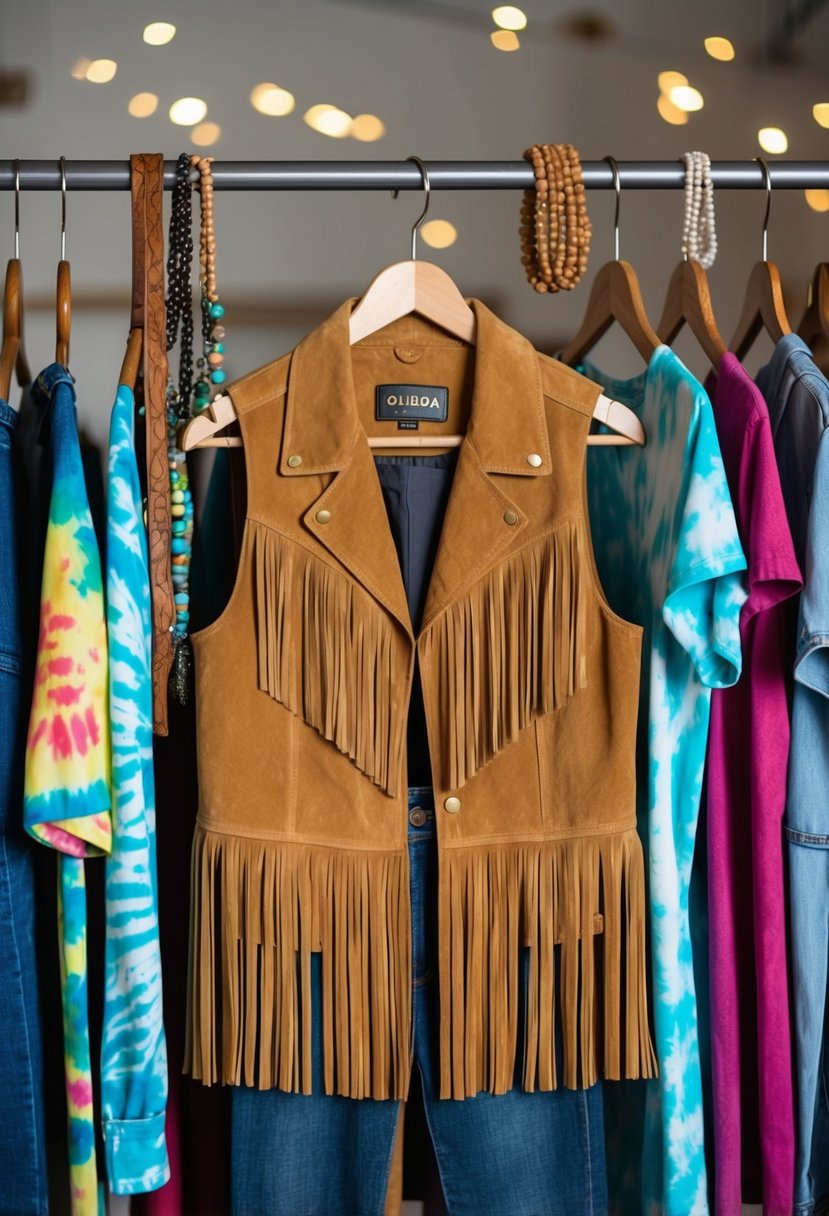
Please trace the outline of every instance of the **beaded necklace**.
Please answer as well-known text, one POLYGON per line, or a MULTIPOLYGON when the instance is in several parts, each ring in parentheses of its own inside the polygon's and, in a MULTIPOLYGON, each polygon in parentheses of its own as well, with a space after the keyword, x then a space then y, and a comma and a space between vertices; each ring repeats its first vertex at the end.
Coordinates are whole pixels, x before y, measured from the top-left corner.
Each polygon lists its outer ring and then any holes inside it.
POLYGON ((175 648, 169 683, 170 694, 182 705, 188 704, 193 655, 188 635, 190 618, 190 583, 194 522, 194 507, 186 456, 177 443, 178 428, 210 404, 212 391, 225 381, 223 307, 219 300, 216 283, 212 164, 213 158, 182 154, 178 161, 173 196, 168 263, 167 351, 174 347, 180 327, 181 334, 178 388, 169 377, 167 394, 168 448, 172 522, 171 561, 175 608, 173 631, 175 648), (190 174, 192 167, 199 171, 200 217, 200 297, 202 352, 197 361, 198 377, 193 385, 193 324, 191 273, 193 248, 190 174))
POLYGON ((592 226, 587 215, 581 164, 578 152, 572 144, 534 145, 524 152, 524 158, 532 163, 535 181, 533 189, 524 192, 520 214, 521 260, 528 280, 537 292, 544 293, 570 290, 576 286, 587 269, 592 226))
POLYGON ((222 322, 224 307, 220 302, 217 287, 215 253, 216 249, 213 207, 213 185, 212 164, 214 158, 195 155, 191 158, 193 166, 198 169, 200 176, 199 186, 201 215, 200 246, 200 277, 203 353, 198 362, 201 373, 195 389, 194 402, 197 411, 206 407, 212 398, 210 385, 219 386, 226 380, 226 374, 223 368, 225 328, 222 322))
POLYGON ((172 628, 175 648, 168 686, 170 695, 183 706, 189 701, 189 677, 192 666, 192 649, 187 635, 189 622, 189 577, 192 552, 193 506, 185 454, 177 445, 177 426, 192 416, 193 324, 191 283, 192 241, 192 192, 190 184, 190 155, 184 153, 178 157, 172 200, 167 271, 168 288, 166 326, 167 353, 175 346, 180 331, 179 370, 177 387, 170 372, 167 387, 167 431, 172 523, 171 564, 176 619, 172 628))

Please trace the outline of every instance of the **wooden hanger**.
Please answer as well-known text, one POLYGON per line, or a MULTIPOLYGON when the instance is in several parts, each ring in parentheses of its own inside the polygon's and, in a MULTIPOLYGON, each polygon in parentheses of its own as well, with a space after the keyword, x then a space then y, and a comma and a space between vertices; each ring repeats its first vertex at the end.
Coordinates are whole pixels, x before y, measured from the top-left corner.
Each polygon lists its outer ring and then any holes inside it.
MULTIPOLYGON (((349 322, 349 337, 351 345, 414 311, 472 346, 476 340, 476 321, 474 313, 449 275, 438 266, 416 259, 416 237, 429 209, 430 183, 426 166, 418 157, 410 157, 420 168, 426 192, 426 204, 412 230, 412 259, 389 266, 378 274, 352 312, 349 322)), ((241 446, 239 438, 215 439, 216 433, 237 419, 230 397, 220 396, 201 414, 187 425, 179 441, 182 450, 211 446, 241 446)), ((640 420, 631 409, 601 394, 596 405, 593 416, 617 434, 590 436, 587 443, 645 444, 645 434, 640 420)), ((368 438, 369 447, 442 448, 458 447, 463 441, 463 435, 373 437, 368 438)))
POLYGON ((763 170, 767 194, 766 210, 763 227, 763 257, 751 270, 744 299, 743 309, 733 336, 729 344, 729 350, 741 359, 747 354, 760 332, 764 329, 775 344, 785 335, 791 332, 783 298, 780 275, 776 265, 768 260, 768 228, 771 200, 771 181, 768 166, 764 158, 756 157, 763 170))
POLYGON ((687 325, 714 368, 718 371, 721 358, 727 349, 715 320, 706 271, 697 260, 685 259, 678 263, 673 272, 668 287, 661 317, 657 327, 657 333, 661 342, 671 346, 683 326, 687 325))
POLYGON ((23 305, 22 264, 19 258, 19 201, 20 197, 19 174, 20 160, 14 160, 15 180, 15 256, 8 261, 4 289, 2 346, 0 350, 0 398, 8 402, 12 375, 16 371, 18 384, 22 387, 31 382, 31 373, 25 352, 23 336, 23 305))
POLYGON ((819 341, 829 339, 829 263, 823 262, 816 266, 809 288, 806 309, 797 328, 797 334, 813 349, 819 341))
POLYGON ((593 283, 583 322, 575 336, 560 355, 561 360, 569 365, 577 364, 589 350, 593 348, 614 322, 618 323, 631 340, 643 359, 647 362, 660 342, 647 317, 637 276, 631 264, 620 259, 619 220, 621 188, 618 167, 614 157, 604 157, 612 168, 616 198, 614 229, 615 259, 604 264, 599 270, 593 283))
POLYGON ((66 214, 66 180, 65 157, 60 157, 61 175, 62 206, 61 221, 61 259, 58 264, 56 294, 56 347, 55 362, 68 369, 71 322, 71 285, 70 264, 65 258, 66 214))

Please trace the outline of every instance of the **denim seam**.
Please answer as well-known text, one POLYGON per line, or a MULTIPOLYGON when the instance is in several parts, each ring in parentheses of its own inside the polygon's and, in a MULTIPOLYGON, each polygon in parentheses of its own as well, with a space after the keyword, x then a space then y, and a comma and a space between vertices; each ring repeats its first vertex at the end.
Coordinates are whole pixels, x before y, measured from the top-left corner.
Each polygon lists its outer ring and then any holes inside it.
POLYGON ((391 1140, 387 1158, 384 1184, 381 1199, 381 1206, 377 1210, 377 1216, 384 1216, 386 1206, 388 1187, 390 1179, 391 1169, 396 1143, 397 1137, 400 1132, 400 1100, 396 1102, 397 1111, 393 1134, 391 1140))
POLYGON ((423 1097, 423 1110, 435 1158, 443 1198, 448 1216, 452 1216, 452 1209, 450 1205, 444 1178, 444 1173, 441 1163, 441 1152, 439 1144, 435 1137, 434 1132, 430 1118, 426 1092, 425 1080, 421 1066, 418 1061, 417 1067, 420 1074, 423 1097))
POLYGON ((12 675, 20 675, 22 668, 22 662, 19 656, 13 654, 7 651, 0 649, 0 671, 4 671, 12 675))
MULTIPOLYGON (((24 1066, 27 1075, 28 1089, 27 1098, 32 1120, 33 1160, 31 1164, 35 1182, 35 1194, 41 1191, 41 1179, 45 1177, 46 1162, 39 1160, 40 1139, 38 1135, 38 1121, 35 1100, 35 1086, 31 1063, 31 1041, 28 1021, 24 1016, 23 1023, 23 1034, 25 1039, 24 1066)), ((16 928, 16 920, 13 914, 11 920, 11 933, 15 957, 16 970, 12 977, 16 982, 20 992, 21 1003, 25 1009, 21 963, 21 957, 16 928)), ((0 845, 5 859, 6 842, 0 835, 0 845)))
POLYGON ((825 848, 829 847, 829 835, 825 835, 802 832, 784 825, 784 832, 787 839, 792 842, 815 847, 820 847, 825 848))
POLYGON ((588 1181, 588 1197, 589 1205, 588 1210, 591 1216, 595 1216, 594 1210, 593 1189, 592 1164, 591 1138, 590 1133, 590 1119, 589 1104, 587 1098, 587 1091, 582 1089, 581 1098, 584 1110, 585 1122, 585 1149, 587 1165, 588 1181))

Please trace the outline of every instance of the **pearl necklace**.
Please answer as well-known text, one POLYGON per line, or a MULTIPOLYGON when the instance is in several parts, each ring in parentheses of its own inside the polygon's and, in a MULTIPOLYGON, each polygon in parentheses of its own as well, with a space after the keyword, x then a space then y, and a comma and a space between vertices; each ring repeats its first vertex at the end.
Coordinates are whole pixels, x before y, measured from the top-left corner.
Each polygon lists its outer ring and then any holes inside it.
POLYGON ((710 169, 710 158, 704 152, 694 151, 683 154, 682 159, 685 165, 685 214, 683 227, 682 252, 686 259, 695 260, 707 271, 715 262, 717 251, 713 185, 710 169))

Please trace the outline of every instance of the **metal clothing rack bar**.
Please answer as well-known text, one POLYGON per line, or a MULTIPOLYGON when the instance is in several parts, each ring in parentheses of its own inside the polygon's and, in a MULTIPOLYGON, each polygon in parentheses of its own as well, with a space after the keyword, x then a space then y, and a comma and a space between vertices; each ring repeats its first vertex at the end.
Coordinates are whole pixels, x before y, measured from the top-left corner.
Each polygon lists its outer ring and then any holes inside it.
MULTIPOLYGON (((215 190, 257 191, 262 190, 301 191, 422 190, 422 176, 416 164, 405 161, 218 161, 212 166, 215 190)), ((427 161, 432 190, 514 190, 530 188, 534 181, 531 164, 523 161, 427 161)), ((125 160, 99 161, 66 160, 66 189, 70 191, 114 191, 130 189, 129 162, 125 160)), ((618 165, 621 189, 683 189, 686 174, 682 161, 619 161, 618 165)), ((775 189, 829 188, 829 161, 769 161, 770 185, 775 189)), ((711 168, 713 184, 718 189, 764 189, 766 184, 759 161, 714 161, 711 168)), ((19 184, 21 190, 61 190, 61 172, 58 160, 20 160, 19 184)), ((603 161, 587 161, 583 163, 584 182, 587 189, 613 189, 613 175, 610 165, 603 161)), ((15 183, 14 160, 0 160, 0 190, 14 190, 15 183)), ((165 161, 164 187, 169 191, 174 185, 175 161, 165 161)))

